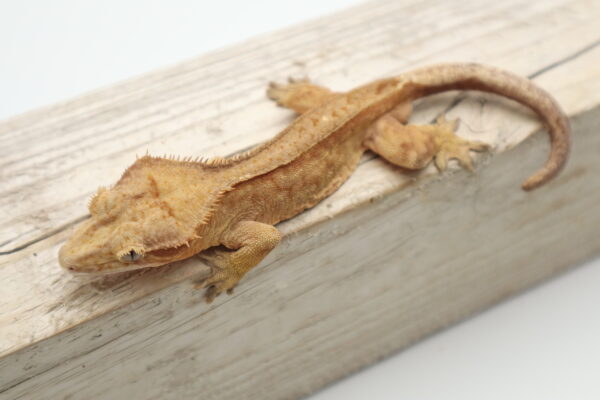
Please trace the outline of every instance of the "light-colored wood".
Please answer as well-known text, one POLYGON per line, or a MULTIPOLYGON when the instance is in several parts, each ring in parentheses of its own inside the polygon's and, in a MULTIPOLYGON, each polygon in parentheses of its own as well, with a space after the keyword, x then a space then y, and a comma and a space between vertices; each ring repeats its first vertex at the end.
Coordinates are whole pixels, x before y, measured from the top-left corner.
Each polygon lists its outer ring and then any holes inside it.
POLYGON ((296 398, 373 362, 433 332, 599 253, 600 220, 600 165, 597 161, 600 144, 600 48, 598 34, 600 3, 580 0, 476 2, 409 1, 375 2, 214 53, 60 104, 5 121, 0 128, 0 399, 34 398, 157 399, 296 398), (458 99, 448 116, 462 119, 460 135, 496 144, 497 154, 481 158, 475 175, 455 169, 441 176, 432 168, 410 176, 372 157, 367 157, 348 183, 315 208, 281 225, 285 239, 263 264, 244 279, 234 296, 220 298, 211 306, 205 305, 191 282, 207 274, 207 267, 196 259, 155 270, 114 277, 81 279, 68 275, 59 269, 55 254, 75 223, 85 218, 86 201, 99 185, 109 185, 140 154, 223 155, 242 150, 273 136, 293 119, 291 112, 275 108, 263 95, 267 81, 309 75, 318 83, 342 90, 414 67, 441 61, 479 61, 529 76, 557 97, 574 122, 575 144, 571 162, 559 178, 533 194, 520 191, 519 182, 544 162, 548 148, 546 134, 527 138, 540 128, 536 118, 512 104, 483 94, 445 94, 420 102, 412 121, 427 122, 458 99))

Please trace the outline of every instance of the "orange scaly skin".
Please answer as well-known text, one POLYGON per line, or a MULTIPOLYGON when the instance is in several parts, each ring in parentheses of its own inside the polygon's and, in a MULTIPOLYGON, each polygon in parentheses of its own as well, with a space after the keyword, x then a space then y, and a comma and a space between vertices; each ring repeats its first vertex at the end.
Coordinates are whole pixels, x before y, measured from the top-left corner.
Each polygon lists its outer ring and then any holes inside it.
POLYGON ((570 144, 570 130, 568 120, 556 102, 549 94, 526 79, 495 68, 474 64, 443 64, 415 70, 396 77, 379 80, 346 93, 335 93, 307 82, 292 82, 285 86, 272 84, 268 91, 269 96, 283 106, 303 114, 272 140, 240 155, 225 159, 219 158, 207 161, 175 160, 146 156, 137 160, 110 189, 101 188, 90 204, 91 218, 83 223, 59 252, 60 265, 71 272, 100 274, 155 267, 186 258, 203 251, 202 256, 212 265, 212 276, 204 282, 208 302, 225 290, 230 292, 245 273, 260 262, 279 242, 281 233, 273 226, 311 207, 336 190, 352 173, 364 151, 370 149, 392 163, 409 169, 421 169, 434 160, 439 169, 445 169, 447 159, 455 158, 466 168, 472 168, 469 150, 481 151, 487 148, 485 144, 463 140, 453 134, 457 124, 440 118, 434 126, 405 125, 411 113, 411 102, 418 98, 443 91, 459 89, 491 92, 520 102, 535 111, 548 126, 551 140, 551 154, 546 164, 522 185, 525 190, 534 189, 555 176, 567 161, 570 144))

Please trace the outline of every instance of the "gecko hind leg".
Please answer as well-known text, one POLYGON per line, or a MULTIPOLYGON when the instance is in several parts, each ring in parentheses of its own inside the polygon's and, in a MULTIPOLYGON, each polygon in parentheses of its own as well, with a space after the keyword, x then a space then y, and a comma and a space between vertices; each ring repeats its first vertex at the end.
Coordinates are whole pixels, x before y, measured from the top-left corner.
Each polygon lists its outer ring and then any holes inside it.
POLYGON ((280 84, 271 82, 267 91, 267 96, 274 101, 280 106, 291 109, 301 114, 309 110, 322 104, 336 94, 326 88, 310 83, 307 79, 301 80, 295 80, 290 78, 287 84, 280 84))
POLYGON ((457 136, 455 132, 458 127, 458 120, 447 121, 443 115, 438 118, 434 125, 405 125, 389 112, 377 120, 368 130, 365 146, 381 156, 388 161, 401 167, 413 170, 422 169, 433 160, 440 171, 446 169, 448 159, 456 159, 464 167, 472 171, 473 167, 472 159, 469 151, 484 151, 490 147, 482 142, 465 140, 457 136))
POLYGON ((266 255, 280 242, 281 234, 274 226, 254 221, 240 221, 225 237, 222 244, 228 249, 215 247, 201 253, 199 257, 210 264, 212 271, 211 277, 195 286, 199 288, 206 288, 205 297, 206 301, 210 303, 225 290, 230 295, 240 279, 252 268, 262 261, 266 255))

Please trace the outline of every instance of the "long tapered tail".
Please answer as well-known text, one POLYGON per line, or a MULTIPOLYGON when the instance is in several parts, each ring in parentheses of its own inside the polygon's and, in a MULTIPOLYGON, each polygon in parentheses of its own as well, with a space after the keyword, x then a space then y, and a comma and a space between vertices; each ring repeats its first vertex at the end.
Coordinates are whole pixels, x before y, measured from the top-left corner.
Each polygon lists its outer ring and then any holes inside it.
POLYGON ((569 156, 571 131, 568 118, 556 100, 547 92, 528 79, 500 69, 478 64, 451 63, 435 65, 418 69, 405 73, 400 77, 414 84, 414 94, 410 94, 413 99, 449 90, 475 90, 497 94, 514 100, 529 107, 538 114, 548 127, 551 143, 551 149, 549 157, 544 166, 528 178, 522 185, 523 189, 530 190, 538 187, 558 174, 564 166, 569 156))

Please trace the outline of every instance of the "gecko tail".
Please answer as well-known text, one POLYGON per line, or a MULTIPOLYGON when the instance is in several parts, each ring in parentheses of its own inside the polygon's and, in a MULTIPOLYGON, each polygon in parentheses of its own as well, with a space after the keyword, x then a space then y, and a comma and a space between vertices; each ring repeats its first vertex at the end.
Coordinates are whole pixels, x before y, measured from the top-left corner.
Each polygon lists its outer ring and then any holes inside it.
POLYGON ((472 63, 450 63, 435 65, 418 69, 403 75, 402 78, 407 78, 414 86, 411 91, 411 98, 413 99, 449 90, 475 90, 497 94, 514 100, 532 109, 544 122, 548 129, 551 143, 550 155, 543 167, 530 176, 522 185, 523 190, 531 190, 537 188, 557 175, 563 168, 568 158, 571 146, 570 142, 571 130, 568 118, 556 100, 547 92, 528 79, 498 68, 472 63))

